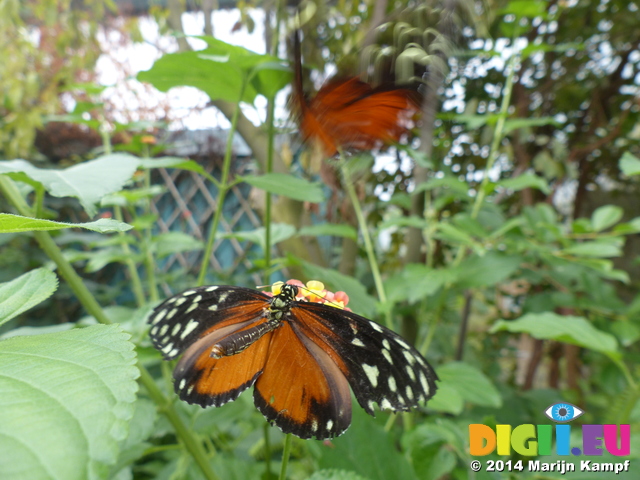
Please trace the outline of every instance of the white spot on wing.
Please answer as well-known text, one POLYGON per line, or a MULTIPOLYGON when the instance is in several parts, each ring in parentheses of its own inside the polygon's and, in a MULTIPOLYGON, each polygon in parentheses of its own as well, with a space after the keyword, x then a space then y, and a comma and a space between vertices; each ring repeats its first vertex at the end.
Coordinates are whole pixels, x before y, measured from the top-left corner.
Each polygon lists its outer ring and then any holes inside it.
POLYGON ((365 344, 358 338, 356 337, 350 342, 354 345, 362 347, 365 347, 365 344))
POLYGON ((383 333, 383 331, 381 327, 376 323, 371 321, 370 324, 373 329, 380 333, 383 333))
POLYGON ((374 405, 373 401, 369 400, 367 403, 368 408, 371 410, 373 410, 374 409, 374 405))
POLYGON ((413 400, 413 392, 410 386, 408 385, 406 388, 406 395, 409 400, 413 400))
POLYGON ((409 344, 407 344, 404 340, 399 337, 394 337, 394 340, 399 344, 404 347, 404 348, 409 350, 411 348, 409 344))
POLYGON ((412 381, 415 381, 416 379, 415 374, 412 367, 410 365, 406 365, 406 370, 408 374, 412 381))
POLYGON ((327 423, 327 430, 330 431, 331 431, 331 430, 333 426, 333 421, 331 420, 330 419, 327 423))
POLYGON ((394 392, 394 394, 397 390, 397 385, 395 379, 395 378, 390 376, 388 379, 388 382, 390 391, 394 392))
POLYGON ((384 349, 389 350, 391 349, 389 341, 385 338, 383 341, 383 345, 384 349))
POLYGON ((179 308, 175 308, 171 310, 167 316, 167 320, 171 319, 177 313, 178 309, 179 308))
POLYGON ((311 430, 314 432, 316 432, 318 428, 318 423, 317 419, 314 418, 312 421, 311 426, 311 430))
POLYGON ((197 293, 197 290, 192 289, 190 290, 185 291, 181 294, 184 296, 189 296, 194 294, 197 293))
POLYGON ((200 295, 197 296, 192 299, 192 302, 197 304, 198 303, 202 300, 202 296, 200 295))
POLYGON ((167 313, 167 309, 163 309, 155 316, 151 323, 153 325, 157 324, 158 323, 164 318, 167 313))
POLYGON ((406 350, 403 350, 403 354, 405 358, 410 365, 412 365, 414 364, 416 360, 416 356, 415 356, 410 352, 406 350))
POLYGON ((213 311, 217 311, 218 307, 219 306, 215 304, 208 307, 208 310, 213 311))
POLYGON ((195 385, 191 385, 187 390, 187 396, 191 394, 193 390, 194 386, 195 385))
POLYGON ((162 347, 161 351, 167 355, 169 354, 169 353, 173 348, 173 342, 170 343, 162 347))
POLYGON ((380 408, 383 410, 387 410, 392 409, 392 406, 388 399, 384 398, 380 403, 380 408))
POLYGON ((150 333, 151 335, 155 335, 157 332, 159 328, 158 326, 155 326, 151 328, 150 333))
POLYGON ((181 335, 180 334, 180 339, 183 340, 197 327, 199 322, 193 319, 192 318, 186 325, 181 335))
POLYGON ((190 313, 196 309, 198 308, 199 304, 194 302, 193 304, 189 306, 189 308, 185 311, 185 315, 190 313))
POLYGON ((203 291, 208 292, 212 292, 218 289, 220 287, 216 286, 212 286, 208 287, 203 291))
POLYGON ((170 325, 166 324, 161 327, 159 334, 160 337, 164 336, 168 330, 169 326, 170 325))
POLYGON ((372 366, 365 364, 362 365, 362 366, 368 379, 373 387, 376 388, 378 383, 378 379, 379 371, 377 367, 378 366, 372 366))
POLYGON ((393 361, 389 350, 385 349, 383 349, 382 352, 383 355, 387 361, 391 364, 393 364, 393 361))
POLYGON ((182 325, 179 323, 177 323, 173 328, 171 334, 171 336, 176 336, 180 329, 182 325))
POLYGON ((183 390, 186 385, 186 379, 183 378, 180 382, 178 386, 179 391, 180 390, 183 390))
POLYGON ((420 372, 420 376, 419 374, 421 384, 425 393, 428 395, 430 391, 429 385, 426 378, 424 374, 424 372, 420 372))
POLYGON ((184 297, 180 297, 175 303, 175 306, 179 306, 186 302, 188 300, 184 297))

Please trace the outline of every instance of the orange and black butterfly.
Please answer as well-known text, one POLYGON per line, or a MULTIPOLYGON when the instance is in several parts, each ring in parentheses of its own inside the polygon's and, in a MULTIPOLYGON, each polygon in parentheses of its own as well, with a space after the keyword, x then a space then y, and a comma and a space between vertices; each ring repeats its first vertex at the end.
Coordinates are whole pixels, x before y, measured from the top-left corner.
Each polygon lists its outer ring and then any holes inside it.
POLYGON ((416 89, 405 86, 385 85, 374 88, 357 77, 332 79, 324 84, 313 98, 307 99, 303 91, 302 72, 299 31, 294 35, 294 68, 293 103, 299 117, 301 133, 305 140, 317 142, 326 156, 333 156, 340 148, 362 150, 370 150, 381 145, 400 141, 401 137, 410 130, 411 120, 420 109, 421 96, 416 89))
POLYGON ((154 310, 149 320, 152 344, 169 360, 181 356, 174 370, 174 388, 181 399, 203 407, 220 406, 237 398, 243 391, 252 386, 255 405, 264 416, 283 431, 304 438, 326 439, 342 434, 351 423, 351 389, 362 408, 373 416, 375 402, 384 410, 405 411, 432 397, 436 390, 437 375, 420 353, 394 332, 357 314, 329 305, 298 300, 299 287, 284 283, 278 294, 271 296, 256 290, 233 286, 206 286, 187 290, 166 300, 154 310))

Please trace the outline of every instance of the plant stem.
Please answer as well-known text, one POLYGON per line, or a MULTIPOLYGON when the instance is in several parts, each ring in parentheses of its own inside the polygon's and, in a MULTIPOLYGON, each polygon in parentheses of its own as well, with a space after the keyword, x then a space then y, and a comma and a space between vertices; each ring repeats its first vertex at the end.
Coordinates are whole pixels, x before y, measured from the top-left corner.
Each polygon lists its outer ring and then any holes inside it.
MULTIPOLYGON (((362 234, 369 262, 379 299, 382 304, 386 305, 387 300, 381 276, 372 241, 359 199, 358 198, 342 151, 340 151, 340 166, 343 177, 343 182, 355 211, 360 230, 362 234)), ((392 328, 391 312, 386 308, 385 321, 387 327, 392 328)))
POLYGON ((233 138, 235 133, 240 112, 240 104, 245 92, 247 78, 245 74, 240 91, 239 99, 232 117, 231 128, 227 140, 221 180, 219 186, 216 208, 209 233, 206 246, 203 253, 203 257, 199 274, 197 281, 197 286, 203 286, 205 279, 209 260, 213 251, 213 247, 224 205, 224 201, 229 188, 228 179, 230 169, 233 138))
MULTIPOLYGON (((121 246, 126 258, 124 259, 131 278, 132 288, 136 301, 137 306, 140 307, 146 304, 146 301, 143 288, 131 250, 127 241, 125 232, 117 232, 122 241, 121 246)), ((123 220, 122 210, 120 206, 116 205, 114 208, 114 216, 118 221, 122 222, 123 220)))
POLYGON ((290 433, 286 435, 285 439, 281 469, 280 473, 279 480, 286 480, 286 473, 291 450, 292 436, 290 433))
MULTIPOLYGON (((103 325, 112 323, 73 267, 65 257, 48 232, 42 231, 35 231, 33 233, 40 246, 47 255, 57 266, 59 274, 63 277, 87 312, 103 325)), ((177 435, 201 468, 204 475, 208 480, 218 480, 217 476, 213 471, 207 459, 203 448, 184 424, 172 405, 161 392, 144 366, 138 363, 138 367, 140 371, 140 380, 163 413, 173 425, 177 435)), ((0 175, 0 190, 8 200, 18 211, 22 215, 32 217, 31 209, 22 197, 14 182, 4 175, 0 175)))

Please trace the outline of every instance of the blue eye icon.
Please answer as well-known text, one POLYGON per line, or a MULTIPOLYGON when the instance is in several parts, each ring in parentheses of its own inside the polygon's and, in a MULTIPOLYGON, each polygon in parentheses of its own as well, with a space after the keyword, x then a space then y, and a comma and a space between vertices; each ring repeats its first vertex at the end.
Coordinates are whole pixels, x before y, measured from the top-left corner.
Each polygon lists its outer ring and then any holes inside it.
POLYGON ((567 403, 557 403, 550 406, 546 409, 544 413, 552 420, 556 422, 569 422, 581 416, 584 412, 580 409, 574 405, 567 403))

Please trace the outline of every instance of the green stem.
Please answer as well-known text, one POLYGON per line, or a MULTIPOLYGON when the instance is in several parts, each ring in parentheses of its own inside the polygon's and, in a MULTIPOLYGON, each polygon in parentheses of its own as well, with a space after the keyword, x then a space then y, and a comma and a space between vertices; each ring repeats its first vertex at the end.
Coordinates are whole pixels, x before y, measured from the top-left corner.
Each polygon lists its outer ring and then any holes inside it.
MULTIPOLYGON (((102 324, 111 324, 111 322, 73 267, 65 257, 48 232, 36 231, 33 234, 40 246, 47 255, 57 266, 59 273, 67 283, 87 312, 102 324)), ((177 435, 201 468, 204 475, 208 480, 218 480, 207 459, 203 447, 193 436, 191 432, 184 424, 171 404, 161 392, 144 366, 138 363, 138 367, 140 371, 140 380, 163 413, 173 425, 177 435)), ((4 175, 0 175, 0 190, 11 204, 16 208, 21 215, 31 216, 31 209, 22 197, 14 182, 4 175)))
POLYGON ((224 205, 224 201, 229 188, 228 179, 230 169, 233 137, 237 128, 237 124, 239 116, 241 99, 243 98, 247 81, 246 74, 240 90, 239 99, 232 117, 231 128, 227 141, 223 165, 223 169, 219 186, 217 202, 215 211, 204 252, 199 274, 197 281, 197 286, 203 286, 209 261, 213 251, 213 247, 224 205))
POLYGON ((472 211, 472 218, 476 218, 486 195, 487 185, 489 181, 489 172, 495 163, 498 157, 500 144, 503 138, 505 121, 508 116, 508 109, 510 104, 516 68, 520 57, 517 53, 511 60, 503 94, 499 116, 494 133, 489 157, 484 172, 483 179, 479 187, 477 196, 476 196, 472 211))
MULTIPOLYGON (((144 235, 145 237, 143 243, 142 241, 145 268, 151 302, 156 303, 159 299, 159 295, 157 282, 155 272, 155 261, 151 247, 152 243, 152 229, 149 225, 145 230, 144 235)), ((150 170, 146 169, 144 173, 144 186, 147 191, 151 188, 150 170)), ((145 215, 151 215, 151 199, 147 198, 145 205, 145 215)), ((149 151, 148 146, 145 145, 145 154, 144 158, 149 158, 148 151, 149 151)))
POLYGON ((264 422, 263 427, 263 436, 265 444, 265 468, 266 466, 265 479, 270 480, 273 476, 271 469, 271 448, 269 434, 270 425, 266 422, 264 422))
MULTIPOLYGON (((133 259, 133 255, 126 238, 126 234, 123 232, 117 232, 121 240, 121 247, 125 255, 125 262, 131 278, 133 292, 136 299, 136 303, 138 307, 145 305, 146 301, 144 294, 144 291, 141 280, 138 274, 137 267, 133 259)), ((114 216, 118 221, 123 222, 122 208, 116 205, 114 208, 114 216)))
MULTIPOLYGON (((379 299, 382 304, 386 305, 387 300, 382 280, 373 245, 366 221, 347 166, 342 151, 340 151, 340 166, 343 177, 343 182, 355 211, 360 230, 365 244, 365 248, 374 280, 379 299)), ((387 327, 392 328, 391 312, 387 309, 385 320, 387 327)))
POLYGON ((292 434, 288 433, 285 438, 285 439, 281 469, 280 473, 279 480, 286 480, 286 473, 291 450, 292 438, 292 434))

